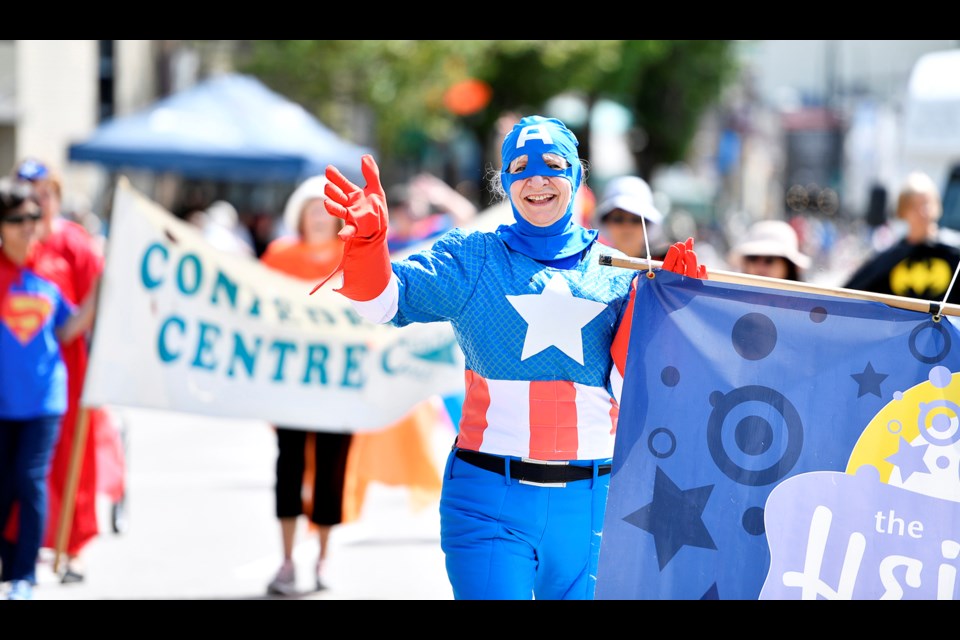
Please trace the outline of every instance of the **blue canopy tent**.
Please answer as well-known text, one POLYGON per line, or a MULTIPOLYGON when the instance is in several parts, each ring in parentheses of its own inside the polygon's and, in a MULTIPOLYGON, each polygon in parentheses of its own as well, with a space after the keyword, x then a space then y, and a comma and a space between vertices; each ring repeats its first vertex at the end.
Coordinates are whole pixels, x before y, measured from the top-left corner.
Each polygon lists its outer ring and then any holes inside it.
POLYGON ((350 180, 360 181, 360 157, 371 150, 343 140, 301 107, 269 89, 254 77, 238 74, 222 74, 163 99, 141 112, 105 121, 87 141, 69 145, 68 156, 69 161, 97 163, 112 172, 134 169, 173 174, 189 179, 247 182, 299 182, 310 176, 322 173, 328 164, 336 165, 350 180))

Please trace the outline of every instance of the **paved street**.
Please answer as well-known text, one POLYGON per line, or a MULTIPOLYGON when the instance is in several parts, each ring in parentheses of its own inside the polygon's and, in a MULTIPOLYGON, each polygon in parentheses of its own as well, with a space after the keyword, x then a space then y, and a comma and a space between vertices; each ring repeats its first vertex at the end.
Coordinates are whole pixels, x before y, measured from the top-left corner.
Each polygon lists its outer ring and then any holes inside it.
MULTIPOLYGON (((119 534, 111 532, 108 499, 100 504, 101 534, 88 548, 86 581, 62 586, 54 575, 52 553, 41 556, 35 600, 277 599, 264 591, 281 559, 279 526, 273 514, 273 469, 276 453, 275 435, 267 424, 259 421, 233 421, 149 410, 123 410, 127 447, 127 529, 119 534)), ((452 593, 445 574, 439 542, 439 520, 436 503, 416 512, 406 488, 371 485, 360 520, 333 529, 327 577, 328 590, 310 592, 318 544, 301 529, 295 556, 303 599, 360 600, 452 600, 452 593)), ((438 426, 437 441, 438 465, 453 436, 438 426)))

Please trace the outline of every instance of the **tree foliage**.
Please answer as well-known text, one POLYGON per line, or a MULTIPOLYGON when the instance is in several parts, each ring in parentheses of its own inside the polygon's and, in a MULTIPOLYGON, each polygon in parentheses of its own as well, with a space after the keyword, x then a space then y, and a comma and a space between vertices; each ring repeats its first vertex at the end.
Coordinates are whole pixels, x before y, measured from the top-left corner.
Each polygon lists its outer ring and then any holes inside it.
MULTIPOLYGON (((640 133, 634 138, 647 141, 634 149, 639 174, 647 176, 657 165, 684 160, 704 113, 719 101, 737 71, 735 41, 709 40, 298 40, 246 41, 237 62, 237 69, 257 76, 270 87, 303 105, 331 128, 347 138, 375 147, 386 164, 415 163, 428 147, 447 144, 458 130, 469 130, 483 145, 489 141, 498 117, 505 113, 542 113, 547 100, 561 94, 579 95, 588 107, 601 98, 613 100, 628 108, 640 133), (493 87, 492 99, 484 109, 469 116, 456 116, 444 106, 444 94, 451 85, 468 78, 478 78, 493 87)), ((589 124, 575 130, 581 141, 581 156, 589 158, 589 124)))

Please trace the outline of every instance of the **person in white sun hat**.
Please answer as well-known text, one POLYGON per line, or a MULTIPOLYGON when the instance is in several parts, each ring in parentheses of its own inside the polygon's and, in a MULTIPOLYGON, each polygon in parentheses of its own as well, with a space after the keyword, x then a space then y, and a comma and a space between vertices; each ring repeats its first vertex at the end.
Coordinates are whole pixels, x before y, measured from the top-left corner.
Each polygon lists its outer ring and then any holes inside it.
POLYGON ((605 188, 601 200, 595 210, 594 215, 600 226, 600 240, 634 258, 647 258, 647 240, 649 240, 650 258, 662 260, 669 246, 663 232, 663 215, 655 205, 652 191, 646 181, 637 176, 627 175, 612 179, 605 188))
POLYGON ((743 273, 796 281, 802 281, 804 272, 811 266, 811 258, 800 251, 798 237, 792 226, 783 220, 761 220, 752 224, 748 230, 744 239, 731 250, 728 259, 729 263, 743 273))

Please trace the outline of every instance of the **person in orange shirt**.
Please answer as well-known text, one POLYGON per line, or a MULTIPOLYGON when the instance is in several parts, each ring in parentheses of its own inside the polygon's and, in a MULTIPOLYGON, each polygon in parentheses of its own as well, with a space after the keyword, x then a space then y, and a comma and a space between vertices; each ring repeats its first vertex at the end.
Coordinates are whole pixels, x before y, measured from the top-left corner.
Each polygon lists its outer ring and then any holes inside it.
MULTIPOLYGON (((269 595, 295 595, 297 591, 293 553, 298 517, 306 513, 318 532, 319 554, 315 568, 316 589, 325 588, 321 578, 332 527, 342 522, 345 472, 352 435, 346 428, 317 431, 309 431, 276 425, 278 449, 275 492, 277 517, 280 523, 283 558, 282 565, 266 589, 269 595), (307 500, 303 495, 304 483, 312 493, 307 500)), ((295 277, 310 281, 328 275, 336 269, 342 256, 343 244, 336 235, 342 227, 342 221, 330 215, 324 207, 324 187, 328 181, 322 175, 306 179, 289 197, 283 213, 283 223, 296 235, 279 237, 269 244, 259 260, 267 266, 295 277)))

